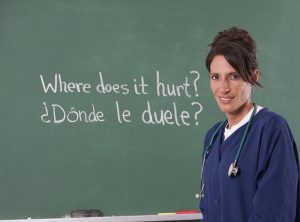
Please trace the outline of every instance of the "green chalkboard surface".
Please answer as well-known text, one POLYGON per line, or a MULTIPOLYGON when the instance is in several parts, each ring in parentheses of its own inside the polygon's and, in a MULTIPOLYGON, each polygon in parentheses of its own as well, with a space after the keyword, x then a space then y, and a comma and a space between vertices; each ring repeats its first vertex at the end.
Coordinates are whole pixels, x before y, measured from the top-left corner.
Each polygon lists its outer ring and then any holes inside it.
POLYGON ((255 89, 253 101, 283 115, 288 121, 298 144, 300 144, 299 89, 300 76, 298 70, 300 55, 299 1, 258 1, 245 2, 236 0, 225 1, 207 0, 63 0, 0 0, 0 98, 1 103, 0 118, 0 219, 39 218, 62 217, 77 209, 100 209, 106 215, 136 215, 198 208, 198 201, 194 195, 199 192, 202 147, 204 134, 215 122, 225 119, 211 95, 208 76, 204 63, 209 44, 217 32, 232 26, 244 27, 251 33, 258 45, 258 56, 264 89, 255 89))

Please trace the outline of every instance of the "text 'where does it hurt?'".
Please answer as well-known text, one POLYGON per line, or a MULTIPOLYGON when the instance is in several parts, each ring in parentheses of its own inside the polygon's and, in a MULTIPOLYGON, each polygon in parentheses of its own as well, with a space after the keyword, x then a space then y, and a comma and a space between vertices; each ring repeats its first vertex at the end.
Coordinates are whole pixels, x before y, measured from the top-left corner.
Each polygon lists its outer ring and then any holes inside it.
MULTIPOLYGON (((142 75, 138 78, 134 78, 127 83, 109 83, 104 80, 103 74, 99 71, 99 81, 94 85, 87 82, 64 81, 61 74, 54 74, 52 80, 47 82, 41 74, 40 78, 44 94, 58 94, 61 99, 61 94, 68 94, 72 93, 81 94, 89 94, 93 92, 103 95, 114 94, 120 97, 121 103, 117 99, 112 100, 112 105, 109 110, 113 109, 115 113, 115 121, 120 124, 125 124, 136 123, 140 120, 142 124, 159 125, 166 125, 185 126, 198 125, 198 117, 204 107, 197 101, 190 101, 191 99, 199 97, 197 84, 200 78, 199 71, 191 71, 185 76, 183 81, 179 84, 163 82, 159 71, 156 71, 154 87, 148 83, 142 75), (138 96, 145 96, 145 102, 142 108, 142 112, 137 113, 135 108, 132 112, 126 105, 126 95, 138 96), (184 107, 182 104, 178 105, 178 101, 167 102, 160 99, 161 107, 156 107, 160 105, 155 101, 155 97, 160 97, 164 98, 171 97, 179 97, 188 99, 188 103, 190 107, 184 107), (150 100, 154 100, 156 106, 153 106, 150 100)), ((43 112, 40 118, 45 123, 52 123, 56 124, 67 123, 100 123, 112 118, 105 118, 104 108, 108 108, 96 102, 92 103, 89 107, 83 107, 78 104, 71 105, 67 105, 55 103, 50 103, 43 101, 43 112)))

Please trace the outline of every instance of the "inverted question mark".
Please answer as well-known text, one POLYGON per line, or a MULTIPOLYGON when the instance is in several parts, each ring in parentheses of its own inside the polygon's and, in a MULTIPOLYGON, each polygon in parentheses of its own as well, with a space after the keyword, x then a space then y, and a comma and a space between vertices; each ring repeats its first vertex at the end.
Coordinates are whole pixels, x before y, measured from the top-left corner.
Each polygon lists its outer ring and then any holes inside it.
POLYGON ((189 74, 196 74, 196 77, 193 83, 194 85, 195 92, 195 96, 197 97, 200 95, 196 92, 198 92, 197 86, 197 82, 200 78, 200 73, 198 71, 194 70, 189 72, 191 73, 189 74))
POLYGON ((195 111, 194 117, 195 121, 195 124, 198 125, 198 117, 199 113, 203 110, 203 108, 201 104, 197 102, 193 102, 191 103, 193 107, 195 105, 199 107, 199 109, 196 113, 195 111))

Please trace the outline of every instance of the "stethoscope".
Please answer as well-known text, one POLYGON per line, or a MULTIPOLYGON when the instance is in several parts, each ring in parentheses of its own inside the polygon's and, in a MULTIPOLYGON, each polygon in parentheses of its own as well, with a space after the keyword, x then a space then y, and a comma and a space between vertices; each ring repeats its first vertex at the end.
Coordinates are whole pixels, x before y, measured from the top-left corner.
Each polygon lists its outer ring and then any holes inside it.
MULTIPOLYGON (((237 152, 234 160, 230 165, 228 171, 228 176, 230 177, 234 177, 238 175, 239 171, 237 164, 247 136, 254 116, 256 112, 257 108, 256 104, 252 104, 254 105, 254 109, 248 122, 241 141, 237 152)), ((221 123, 220 123, 216 130, 214 132, 212 136, 208 146, 204 149, 202 165, 201 174, 201 180, 200 184, 201 186, 201 190, 200 195, 196 195, 197 198, 204 197, 204 184, 203 173, 205 165, 205 163, 209 155, 213 145, 216 139, 220 132, 220 130, 227 122, 227 120, 225 120, 221 123)))

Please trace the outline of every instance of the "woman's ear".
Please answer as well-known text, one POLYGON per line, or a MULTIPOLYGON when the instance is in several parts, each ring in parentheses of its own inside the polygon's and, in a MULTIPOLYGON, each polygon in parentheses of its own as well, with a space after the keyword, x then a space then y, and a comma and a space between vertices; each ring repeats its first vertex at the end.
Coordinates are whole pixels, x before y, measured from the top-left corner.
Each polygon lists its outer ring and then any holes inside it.
POLYGON ((256 69, 254 70, 252 76, 253 74, 253 80, 254 78, 255 82, 258 82, 259 78, 259 71, 260 70, 256 69))

